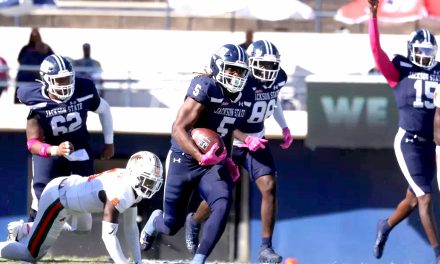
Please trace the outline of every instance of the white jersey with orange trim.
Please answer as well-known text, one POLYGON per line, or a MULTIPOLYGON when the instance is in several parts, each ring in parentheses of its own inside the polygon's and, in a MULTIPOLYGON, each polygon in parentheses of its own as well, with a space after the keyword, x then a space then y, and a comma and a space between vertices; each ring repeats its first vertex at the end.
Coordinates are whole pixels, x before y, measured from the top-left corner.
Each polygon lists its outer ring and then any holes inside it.
POLYGON ((130 185, 128 180, 123 178, 125 169, 114 169, 88 177, 83 177, 76 175, 55 178, 46 186, 42 194, 39 204, 38 213, 34 222, 25 224, 28 233, 23 239, 18 242, 14 241, 0 242, 0 257, 3 258, 21 260, 30 262, 34 262, 44 256, 53 245, 59 236, 68 217, 73 214, 81 214, 97 212, 102 212, 104 208, 104 204, 99 198, 99 191, 105 191, 107 198, 111 200, 116 209, 121 213, 141 200, 141 196, 136 199, 133 189, 130 185))
POLYGON ((133 190, 125 176, 125 169, 112 169, 89 177, 73 176, 68 177, 63 183, 64 187, 60 189, 60 199, 65 208, 70 214, 81 213, 94 213, 103 211, 103 204, 98 195, 101 190, 106 192, 107 199, 111 200, 116 209, 121 213, 123 212, 134 204, 140 201, 141 197, 136 198, 133 190))

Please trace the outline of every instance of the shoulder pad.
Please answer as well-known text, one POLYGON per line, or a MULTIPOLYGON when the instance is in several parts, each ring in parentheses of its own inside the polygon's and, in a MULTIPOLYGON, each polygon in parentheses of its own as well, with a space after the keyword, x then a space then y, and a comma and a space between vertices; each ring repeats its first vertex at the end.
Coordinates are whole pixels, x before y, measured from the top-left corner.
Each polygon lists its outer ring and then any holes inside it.
POLYGON ((20 86, 17 90, 17 96, 20 101, 21 102, 26 105, 32 105, 38 103, 40 103, 46 100, 43 96, 41 92, 42 90, 43 84, 36 82, 35 83, 27 84, 20 86))

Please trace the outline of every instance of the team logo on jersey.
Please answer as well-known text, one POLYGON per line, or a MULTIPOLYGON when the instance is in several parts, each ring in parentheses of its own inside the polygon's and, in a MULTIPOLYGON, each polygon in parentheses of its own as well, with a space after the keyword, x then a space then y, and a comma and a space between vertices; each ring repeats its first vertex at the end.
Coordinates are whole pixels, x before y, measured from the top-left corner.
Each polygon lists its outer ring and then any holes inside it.
POLYGON ((413 139, 405 138, 405 143, 411 142, 412 143, 415 141, 413 139))
POLYGON ((120 202, 121 201, 117 198, 114 198, 111 202, 113 206, 115 206, 119 204, 120 202))

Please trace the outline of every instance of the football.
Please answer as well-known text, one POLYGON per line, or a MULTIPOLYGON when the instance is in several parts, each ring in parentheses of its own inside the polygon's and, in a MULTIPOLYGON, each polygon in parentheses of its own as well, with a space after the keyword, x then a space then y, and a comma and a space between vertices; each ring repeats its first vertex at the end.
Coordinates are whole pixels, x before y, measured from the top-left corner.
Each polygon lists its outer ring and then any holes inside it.
POLYGON ((215 143, 218 143, 219 147, 220 148, 216 151, 216 155, 220 155, 224 149, 225 145, 221 137, 214 131, 210 129, 206 128, 194 128, 191 132, 191 136, 193 140, 202 153, 204 153, 208 152, 215 143))

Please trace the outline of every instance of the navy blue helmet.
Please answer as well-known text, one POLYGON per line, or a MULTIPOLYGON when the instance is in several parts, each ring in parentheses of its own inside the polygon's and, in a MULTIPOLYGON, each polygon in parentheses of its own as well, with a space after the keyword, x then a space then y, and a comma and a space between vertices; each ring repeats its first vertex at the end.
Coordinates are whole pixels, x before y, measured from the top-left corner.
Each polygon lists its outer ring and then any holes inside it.
POLYGON ((54 95, 57 99, 63 101, 68 100, 72 96, 74 92, 75 82, 75 76, 74 71, 72 65, 65 57, 58 55, 53 54, 45 58, 40 67, 40 72, 41 78, 47 87, 49 93, 54 95))
POLYGON ((264 40, 259 40, 254 42, 248 47, 247 52, 249 59, 249 67, 252 73, 253 77, 259 80, 266 82, 271 82, 275 80, 277 76, 280 69, 280 55, 277 49, 274 44, 268 41, 264 40))
POLYGON ((425 68, 429 68, 434 65, 437 51, 437 44, 434 36, 429 30, 425 29, 421 29, 412 33, 408 42, 408 57, 412 63, 420 67, 425 68))
POLYGON ((225 44, 215 53, 211 56, 211 60, 210 67, 212 74, 216 81, 220 83, 225 89, 232 93, 236 93, 242 91, 246 82, 249 72, 247 61, 247 56, 245 52, 242 48, 237 45, 231 44, 225 44))

